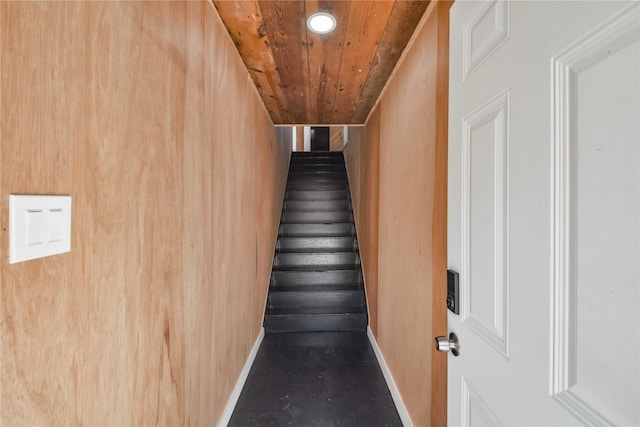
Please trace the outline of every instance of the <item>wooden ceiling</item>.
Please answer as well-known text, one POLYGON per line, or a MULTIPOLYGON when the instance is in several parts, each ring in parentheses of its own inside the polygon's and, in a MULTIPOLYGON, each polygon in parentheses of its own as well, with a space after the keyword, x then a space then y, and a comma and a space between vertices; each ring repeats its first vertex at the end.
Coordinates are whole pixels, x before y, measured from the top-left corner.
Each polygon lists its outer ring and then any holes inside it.
POLYGON ((212 0, 215 5, 249 72, 275 124, 363 124, 426 9, 430 1, 380 0, 329 1, 325 0, 212 0), (330 34, 318 35, 306 29, 306 17, 320 11, 331 13, 337 20, 336 30, 330 34))

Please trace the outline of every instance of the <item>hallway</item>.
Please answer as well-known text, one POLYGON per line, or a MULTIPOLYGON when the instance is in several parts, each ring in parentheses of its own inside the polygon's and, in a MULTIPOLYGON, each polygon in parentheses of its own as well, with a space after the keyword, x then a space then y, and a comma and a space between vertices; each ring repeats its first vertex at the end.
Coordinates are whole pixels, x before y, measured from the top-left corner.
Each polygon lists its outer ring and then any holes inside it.
POLYGON ((373 426, 403 426, 366 334, 359 332, 316 332, 311 333, 284 333, 266 334, 257 355, 229 424, 230 427, 260 426, 373 426))
MULTIPOLYGON (((2 235, 0 275, 2 338, 2 425, 215 425, 232 412, 231 398, 257 337, 267 330, 265 315, 282 316, 293 295, 291 279, 307 275, 330 302, 343 297, 351 311, 317 313, 323 324, 339 324, 339 318, 357 319, 365 353, 371 354, 365 337, 374 336, 396 386, 392 391, 402 422, 418 425, 444 425, 447 407, 433 404, 445 392, 446 356, 434 353, 432 337, 446 334, 446 186, 446 126, 447 2, 430 2, 422 20, 416 12, 419 2, 353 2, 354 7, 384 7, 391 14, 421 22, 401 62, 369 113, 340 121, 348 130, 343 151, 350 183, 351 215, 346 235, 338 225, 333 233, 345 250, 308 254, 281 243, 278 249, 278 295, 268 296, 293 145, 292 126, 329 124, 273 119, 213 2, 32 2, 0 2, 2 61, 0 80, 4 110, 0 148, 0 219, 2 235), (9 194, 64 195, 73 198, 71 252, 22 263, 9 264, 9 194), (326 257, 338 261, 331 283, 320 283, 306 260, 326 257), (357 225, 357 255, 347 242, 354 237, 357 225), (366 308, 356 293, 366 291, 366 308)), ((377 373, 365 376, 360 369, 377 366, 371 358, 347 369, 325 355, 324 364, 316 363, 328 387, 342 378, 355 378, 342 394, 363 383, 370 392, 377 373)), ((257 20, 243 35, 276 46, 262 29, 263 15, 250 12, 257 20)), ((278 110, 305 113, 320 105, 292 97, 278 110)), ((371 409, 362 401, 330 422, 346 423, 371 409)), ((335 79, 317 87, 349 95, 357 87, 335 79)), ((297 82, 273 81, 273 87, 307 94, 297 82)), ((384 28, 375 16, 351 12, 352 18, 384 28)), ((301 213, 291 208, 292 221, 282 227, 296 233, 301 213)), ((300 382, 315 372, 292 366, 291 374, 300 382)), ((363 80, 368 74, 345 61, 345 68, 363 80)), ((348 33, 351 52, 360 53, 355 32, 348 33)), ((296 307, 301 307, 308 297, 297 294, 296 307)), ((332 102, 326 117, 336 117, 332 102)), ((260 7, 257 1, 234 4, 260 7)), ((354 108, 340 104, 340 113, 354 108)), ((300 205, 294 197, 288 207, 300 205)), ((291 38, 299 52, 302 45, 291 38)))

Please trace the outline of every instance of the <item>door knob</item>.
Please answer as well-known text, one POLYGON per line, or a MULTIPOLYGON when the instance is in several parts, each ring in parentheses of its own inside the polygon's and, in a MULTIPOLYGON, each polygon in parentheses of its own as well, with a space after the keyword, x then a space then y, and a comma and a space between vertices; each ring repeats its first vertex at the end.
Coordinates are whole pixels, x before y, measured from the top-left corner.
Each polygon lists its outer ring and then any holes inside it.
POLYGON ((456 334, 452 332, 448 338, 444 336, 440 336, 435 338, 436 344, 436 350, 440 352, 447 352, 451 351, 454 356, 459 356, 460 352, 460 347, 458 338, 456 334))

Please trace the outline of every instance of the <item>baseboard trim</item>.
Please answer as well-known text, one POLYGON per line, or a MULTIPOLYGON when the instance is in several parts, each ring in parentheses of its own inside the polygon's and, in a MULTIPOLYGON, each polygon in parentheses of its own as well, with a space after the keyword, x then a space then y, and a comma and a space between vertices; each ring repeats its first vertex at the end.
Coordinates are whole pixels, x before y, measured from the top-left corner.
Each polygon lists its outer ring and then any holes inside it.
POLYGON ((251 368, 256 357, 257 353, 265 334, 264 329, 262 327, 252 349, 240 374, 223 412, 217 424, 217 427, 227 427, 244 386, 251 368))
POLYGON ((371 344, 390 392, 393 400, 402 422, 405 427, 413 427, 413 423, 390 371, 373 333, 369 326, 367 328, 367 335, 371 344))

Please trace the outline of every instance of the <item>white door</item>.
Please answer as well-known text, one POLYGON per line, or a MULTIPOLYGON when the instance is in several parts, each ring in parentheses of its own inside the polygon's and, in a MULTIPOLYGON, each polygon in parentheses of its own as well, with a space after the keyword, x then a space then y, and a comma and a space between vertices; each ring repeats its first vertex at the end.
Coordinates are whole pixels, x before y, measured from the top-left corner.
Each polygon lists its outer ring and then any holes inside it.
POLYGON ((460 337, 460 356, 449 355, 448 388, 449 426, 503 425, 508 426, 640 425, 640 2, 586 1, 456 1, 451 11, 449 154, 449 268, 460 273, 460 316, 449 312, 449 329, 460 337))

